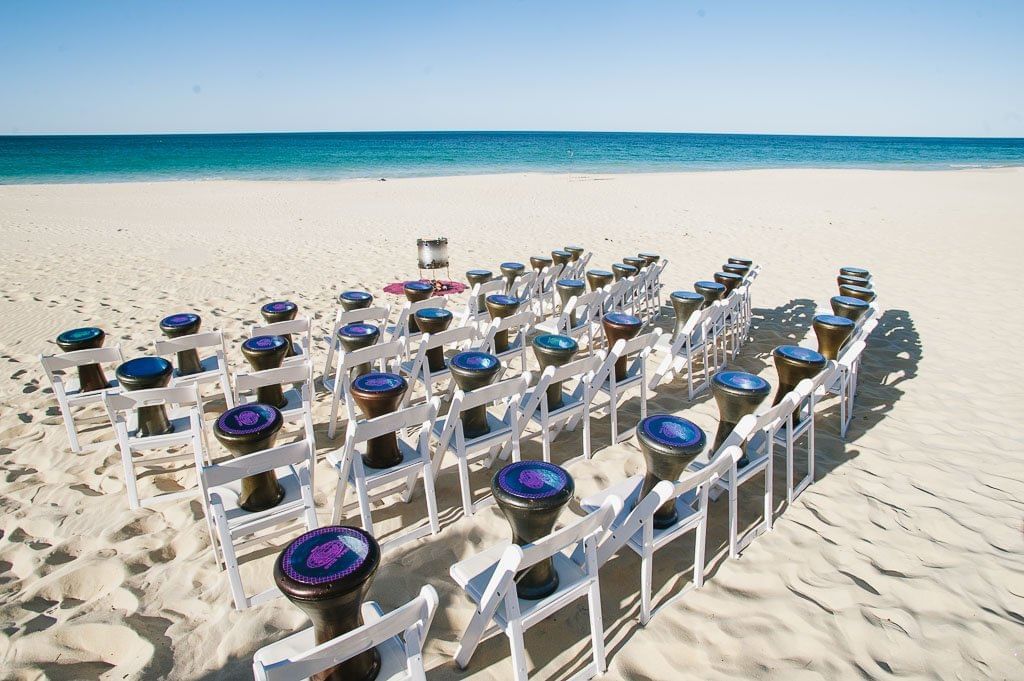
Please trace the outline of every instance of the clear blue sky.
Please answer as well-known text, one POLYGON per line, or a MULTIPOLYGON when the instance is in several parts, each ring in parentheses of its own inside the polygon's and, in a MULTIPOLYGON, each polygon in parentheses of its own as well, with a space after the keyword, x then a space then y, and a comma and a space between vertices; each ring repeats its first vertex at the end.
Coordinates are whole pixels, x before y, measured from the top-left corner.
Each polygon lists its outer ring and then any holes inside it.
POLYGON ((680 2, 440 1, 205 2, 0 0, 0 134, 335 130, 621 130, 1024 137, 1024 1, 773 0, 680 2))

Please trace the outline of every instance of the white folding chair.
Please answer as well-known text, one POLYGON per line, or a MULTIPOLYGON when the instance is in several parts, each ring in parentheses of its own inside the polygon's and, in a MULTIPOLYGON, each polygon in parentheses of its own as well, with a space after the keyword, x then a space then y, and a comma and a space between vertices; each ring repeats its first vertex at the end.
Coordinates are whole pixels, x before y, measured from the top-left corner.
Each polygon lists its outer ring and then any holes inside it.
POLYGON ((570 336, 579 342, 586 336, 588 353, 593 354, 594 350, 594 334, 595 328, 600 329, 599 314, 607 294, 603 289, 571 297, 568 301, 559 315, 537 323, 534 328, 537 332, 558 334, 570 336), (574 314, 576 318, 575 324, 572 319, 574 314))
POLYGON ((466 304, 466 308, 459 322, 460 326, 474 325, 482 332, 484 327, 490 322, 489 312, 485 306, 480 309, 477 308, 478 297, 483 296, 484 301, 488 295, 505 293, 506 283, 502 276, 482 284, 475 284, 472 288, 466 304))
POLYGON ((390 340, 403 342, 405 360, 409 358, 413 344, 421 338, 422 334, 418 329, 414 332, 410 330, 410 322, 418 310, 429 308, 447 308, 448 300, 445 296, 433 296, 425 300, 412 302, 407 300, 401 307, 395 324, 386 330, 390 340))
POLYGON ((330 333, 325 339, 327 347, 327 354, 322 377, 322 382, 324 389, 330 392, 334 390, 335 366, 335 359, 343 350, 338 338, 338 330, 347 324, 363 322, 377 326, 380 330, 377 342, 382 343, 386 341, 388 323, 390 316, 390 306, 375 306, 361 309, 347 311, 339 309, 336 313, 330 333))
POLYGON ((283 366, 294 364, 301 364, 307 361, 313 361, 310 355, 311 343, 311 324, 309 318, 297 318, 290 320, 280 321, 267 324, 255 324, 250 326, 249 331, 250 337, 280 335, 290 334, 292 339, 292 349, 294 354, 287 356, 282 363, 283 366))
POLYGON ((784 445, 788 442, 792 444, 787 449, 786 483, 787 487, 787 502, 790 506, 796 497, 808 486, 814 482, 815 476, 816 439, 815 432, 815 414, 818 395, 824 391, 824 387, 833 381, 837 368, 837 362, 830 360, 824 369, 813 378, 801 380, 794 390, 798 403, 792 419, 784 422, 782 430, 776 434, 776 443, 784 445), (802 437, 806 437, 807 473, 799 482, 794 484, 795 450, 802 437))
POLYGON ((212 548, 219 566, 226 570, 235 608, 241 610, 263 603, 279 595, 279 589, 272 587, 252 596, 247 595, 242 581, 237 557, 239 550, 285 535, 294 535, 317 528, 317 523, 310 474, 310 464, 313 454, 313 444, 306 439, 209 465, 197 458, 196 462, 212 548), (286 494, 280 503, 264 511, 249 512, 238 505, 243 478, 273 470, 286 494))
POLYGON ((536 271, 530 270, 518 275, 514 280, 509 295, 516 297, 520 300, 520 309, 532 309, 536 292, 536 286, 538 278, 536 271))
POLYGON ((589 251, 580 257, 580 259, 574 263, 570 263, 569 271, 565 277, 568 278, 582 279, 593 253, 589 251))
POLYGON ((223 333, 219 329, 170 339, 158 339, 154 341, 156 355, 171 358, 172 364, 176 364, 178 351, 212 349, 214 354, 200 357, 201 372, 180 376, 176 366, 173 381, 175 386, 216 384, 223 395, 228 409, 234 406, 232 389, 230 381, 223 333))
POLYGON ((346 405, 347 410, 351 411, 351 399, 349 395, 350 382, 349 377, 352 369, 363 364, 369 365, 371 369, 393 373, 399 373, 399 364, 406 353, 403 343, 399 341, 390 341, 349 352, 342 351, 338 357, 334 378, 331 383, 332 389, 330 415, 328 423, 328 437, 334 439, 336 431, 340 405, 346 405))
POLYGON ((139 495, 136 465, 154 469, 173 462, 207 460, 204 436, 202 404, 197 384, 191 385, 149 389, 120 393, 104 392, 102 398, 115 432, 121 458, 130 509, 149 507, 157 503, 194 495, 199 491, 196 486, 143 498, 139 495), (165 434, 142 436, 138 435, 137 412, 138 407, 162 405, 169 410, 168 417, 174 430, 165 434), (142 455, 157 449, 174 449, 178 451, 160 456, 142 455), (191 451, 181 448, 191 446, 191 451))
POLYGON ((662 332, 659 328, 651 332, 639 335, 629 340, 620 339, 602 359, 602 363, 593 375, 592 390, 594 394, 600 392, 608 396, 609 400, 607 406, 611 424, 611 444, 615 444, 629 438, 636 426, 630 428, 620 434, 618 427, 618 406, 627 391, 638 386, 640 390, 640 419, 646 418, 648 393, 646 369, 646 360, 662 332), (623 378, 617 378, 614 366, 619 357, 631 357, 627 361, 627 371, 623 378))
POLYGON ((439 348, 443 351, 447 349, 465 350, 474 347, 479 343, 480 336, 475 326, 464 326, 448 329, 434 334, 424 333, 421 337, 415 356, 400 363, 400 372, 408 377, 409 387, 402 399, 402 406, 410 404, 416 387, 422 384, 427 402, 434 396, 434 384, 448 379, 450 384, 443 394, 446 398, 454 389, 454 381, 450 381, 451 373, 447 363, 440 369, 431 370, 427 355, 427 351, 439 348))
POLYGON ((513 360, 518 358, 520 362, 520 372, 525 371, 527 366, 527 338, 532 329, 532 325, 536 318, 535 314, 528 309, 522 310, 508 317, 495 319, 487 326, 479 343, 479 347, 496 356, 502 361, 502 370, 500 376, 504 376, 511 367, 513 360), (495 337, 498 331, 509 330, 508 346, 506 350, 498 352, 495 345, 495 337))
POLYGON ((312 396, 312 365, 307 361, 277 368, 258 371, 236 373, 234 378, 235 400, 237 404, 255 403, 258 399, 256 392, 259 388, 280 384, 286 403, 280 410, 286 423, 301 423, 304 428, 304 437, 315 443, 315 435, 313 426, 311 400, 312 396))
POLYGON ((310 627, 257 650, 253 658, 253 673, 255 681, 305 681, 374 647, 380 655, 381 663, 376 679, 383 681, 422 681, 426 679, 423 661, 423 646, 438 605, 438 596, 433 586, 425 585, 414 600, 386 614, 375 601, 364 602, 360 610, 364 624, 352 631, 320 644, 315 643, 314 629, 310 627))
POLYGON ((839 396, 840 410, 840 437, 845 439, 852 418, 859 375, 860 360, 866 345, 865 340, 859 340, 851 345, 847 345, 841 353, 837 365, 837 369, 832 381, 827 386, 828 392, 839 396))
POLYGON ((408 503, 414 493, 417 479, 423 477, 429 524, 408 531, 381 543, 382 551, 440 531, 434 485, 434 474, 430 453, 430 438, 440 401, 436 398, 429 402, 399 410, 373 419, 348 421, 344 448, 328 454, 327 459, 339 475, 332 516, 332 524, 338 524, 343 511, 357 504, 363 528, 375 536, 370 507, 373 502, 395 494, 401 494, 403 502, 408 503), (401 458, 400 462, 386 469, 372 468, 364 464, 363 451, 366 441, 391 433, 395 433, 401 458), (346 492, 350 485, 355 489, 357 502, 346 507, 346 492), (414 441, 410 430, 418 426, 420 430, 414 441), (374 494, 370 490, 384 488, 374 494))
POLYGON ((661 299, 662 289, 661 275, 670 261, 666 258, 662 258, 660 261, 648 267, 649 272, 646 287, 647 304, 652 311, 652 320, 661 316, 662 297, 661 299))
POLYGON ((55 355, 40 355, 39 358, 57 401, 66 430, 72 452, 78 453, 82 451, 79 441, 74 418, 73 408, 101 402, 103 393, 109 391, 121 391, 113 370, 124 361, 119 344, 112 347, 79 350, 55 355), (83 392, 80 387, 77 373, 71 374, 77 367, 90 364, 111 365, 105 373, 108 380, 108 388, 104 390, 95 390, 83 392))
POLYGON ((597 546, 621 507, 620 499, 610 498, 601 508, 536 542, 521 547, 517 545, 498 545, 452 566, 449 573, 474 604, 475 611, 463 636, 455 657, 456 665, 465 670, 479 643, 503 631, 509 639, 515 681, 527 680, 527 666, 524 631, 580 598, 587 596, 590 619, 592 662, 574 678, 589 679, 605 671, 604 637, 598 571, 597 546), (520 599, 516 593, 515 574, 551 557, 559 579, 557 591, 546 597, 536 600, 520 599), (570 556, 575 551, 583 557, 575 562, 570 556))
POLYGON ((592 391, 593 375, 601 364, 600 357, 592 356, 570 362, 560 367, 549 367, 544 370, 537 384, 524 395, 520 401, 521 407, 520 422, 523 429, 531 422, 539 426, 544 461, 550 462, 551 443, 564 427, 572 432, 582 420, 583 426, 583 457, 589 460, 591 455, 590 409, 593 397, 592 391), (562 382, 562 405, 556 409, 551 409, 547 395, 547 388, 554 382, 562 382))
POLYGON ((489 468, 498 457, 504 458, 510 454, 514 462, 520 458, 519 440, 521 431, 519 412, 519 401, 528 388, 530 381, 530 372, 525 372, 518 377, 506 379, 484 387, 467 392, 456 390, 448 413, 444 418, 438 418, 432 430, 437 441, 433 462, 433 471, 441 471, 445 453, 449 451, 456 457, 461 489, 464 516, 472 516, 477 509, 494 502, 489 494, 484 499, 474 502, 469 479, 469 464, 485 456, 489 468), (472 437, 466 437, 461 416, 463 412, 480 405, 497 405, 505 410, 499 417, 487 411, 487 422, 490 429, 487 433, 472 437))
POLYGON ((558 279, 563 278, 565 264, 553 264, 544 268, 536 282, 534 301, 535 311, 540 318, 545 318, 550 313, 554 313, 556 302, 556 283, 558 279))
MULTIPOLYGON (((739 446, 748 459, 746 463, 738 461, 735 469, 717 480, 711 496, 714 500, 722 490, 728 492, 729 502, 730 557, 739 558, 739 552, 757 536, 772 529, 773 523, 773 461, 778 431, 793 432, 790 422, 797 407, 797 396, 791 391, 776 405, 759 414, 744 416, 720 447, 719 453, 731 446, 739 446), (764 475, 764 501, 763 520, 749 530, 741 538, 738 533, 738 488, 762 471, 764 475)), ((792 442, 787 439, 782 442, 788 457, 792 456, 792 442)), ((700 465, 695 462, 690 468, 696 468, 700 465)))
POLYGON ((719 367, 714 356, 714 339, 712 328, 719 310, 714 307, 721 303, 717 301, 710 307, 693 312, 681 330, 671 342, 668 350, 655 371, 649 386, 653 391, 664 380, 671 380, 677 376, 685 369, 686 373, 688 397, 691 400, 710 386, 710 380, 719 367))
POLYGON ((610 531, 597 548, 598 565, 602 565, 625 545, 641 557, 641 606, 639 620, 645 626, 652 617, 652 586, 654 553, 686 533, 695 530, 693 584, 661 604, 660 609, 687 593, 692 588, 702 588, 704 581, 709 489, 712 484, 732 469, 742 453, 738 447, 730 447, 723 450, 713 461, 699 470, 685 473, 680 481, 661 480, 645 497, 639 498, 644 475, 635 475, 621 483, 581 501, 582 509, 589 512, 598 509, 611 495, 624 500, 623 505, 610 527, 610 531), (670 526, 662 529, 654 528, 654 514, 660 507, 674 500, 678 520, 670 526))

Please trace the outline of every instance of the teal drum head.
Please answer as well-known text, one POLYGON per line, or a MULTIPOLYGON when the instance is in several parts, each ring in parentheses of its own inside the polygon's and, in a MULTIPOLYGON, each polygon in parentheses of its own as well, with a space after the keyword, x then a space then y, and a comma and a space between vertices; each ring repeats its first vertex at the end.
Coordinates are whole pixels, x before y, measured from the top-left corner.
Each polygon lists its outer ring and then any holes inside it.
POLYGON ((497 475, 497 484, 499 489, 509 495, 525 499, 544 499, 563 494, 568 490, 572 493, 573 482, 568 472, 559 466, 541 461, 520 461, 505 466, 497 475))
POLYGON ((356 322, 342 326, 338 331, 338 336, 349 338, 363 338, 379 336, 380 331, 378 326, 360 322, 356 322))
POLYGON ((436 320, 451 319, 453 316, 452 312, 444 308, 425 308, 415 312, 415 317, 422 319, 436 320))
POLYGON ((703 450, 706 443, 706 436, 703 430, 694 423, 682 417, 666 414, 655 414, 642 420, 639 427, 641 437, 659 448, 684 453, 698 453, 703 450))
POLYGON ((310 531, 298 537, 286 548, 281 557, 280 567, 284 575, 295 582, 308 585, 320 585, 344 579, 357 574, 366 565, 371 555, 374 540, 362 530, 343 526, 327 526, 310 531))
POLYGON ((702 289, 718 291, 725 291, 725 286, 717 282, 713 281, 702 280, 695 283, 695 287, 702 289))
POLYGON ((514 270, 525 269, 525 265, 522 263, 509 261, 511 262, 504 262, 500 264, 500 268, 503 269, 514 270))
POLYGON ((467 275, 473 277, 489 277, 494 275, 490 270, 478 269, 472 269, 467 271, 467 275))
POLYGON ((119 366, 116 374, 129 380, 133 379, 141 381, 157 379, 170 374, 172 370, 172 364, 167 360, 160 357, 142 357, 127 361, 119 366))
POLYGON ((407 387, 407 383, 404 378, 396 374, 379 372, 371 372, 360 376, 354 379, 351 384, 351 389, 358 392, 365 393, 390 393, 402 390, 403 392, 407 387))
POLYGON ((582 280, 576 279, 560 279, 557 281, 557 285, 567 288, 583 289, 585 288, 585 284, 582 280))
POLYGON ((824 357, 816 351, 811 349, 798 346, 788 345, 775 347, 773 354, 778 357, 799 363, 810 364, 819 364, 824 365, 826 361, 824 357))
POLYGON ((488 353, 477 351, 467 351, 456 354, 450 361, 450 366, 463 371, 488 372, 496 370, 500 365, 500 360, 495 356, 488 353))
POLYGON ((866 309, 870 306, 868 302, 858 298, 840 295, 831 299, 844 306, 866 309))
POLYGON ((427 291, 433 291, 433 285, 427 282, 419 281, 410 281, 404 283, 404 289, 408 291, 422 292, 427 291))
POLYGON ((681 300, 703 301, 705 299, 701 295, 694 292, 680 290, 682 291, 675 291, 670 294, 670 297, 681 300))
POLYGON ((520 301, 517 297, 500 294, 491 294, 486 297, 486 301, 497 306, 518 306, 520 301))
POLYGON ((282 336, 272 335, 274 336, 255 336, 244 341, 242 345, 243 349, 252 352, 274 352, 286 347, 287 343, 286 339, 282 336))
POLYGON ((634 327, 640 327, 643 323, 638 317, 624 313, 618 312, 613 312, 608 314, 604 315, 603 319, 609 323, 617 326, 634 327))
POLYGON ((724 371, 716 374, 713 378, 713 382, 737 392, 744 392, 754 394, 762 394, 767 395, 770 391, 770 385, 766 380, 756 375, 745 372, 735 371, 724 371))
POLYGON ((57 344, 78 344, 93 341, 104 336, 104 332, 100 329, 96 327, 83 327, 65 331, 58 335, 57 340, 57 344))
POLYGON ((533 339, 533 344, 542 349, 556 351, 578 351, 578 342, 570 337, 558 334, 541 334, 533 339))
POLYGON ((600 269, 593 269, 588 271, 588 274, 591 274, 595 276, 602 277, 610 277, 614 275, 611 271, 600 269))
POLYGON ((852 329, 856 324, 848 318, 829 314, 824 314, 820 315, 816 315, 812 321, 829 326, 840 327, 844 327, 852 329))
POLYGON ((372 301, 373 297, 369 292, 356 290, 348 290, 339 294, 339 299, 347 302, 358 303, 364 303, 372 301))
POLYGON ((253 403, 232 408, 222 413, 215 423, 216 430, 224 434, 235 437, 253 435, 270 432, 279 428, 283 421, 282 413, 274 406, 261 403, 253 403))

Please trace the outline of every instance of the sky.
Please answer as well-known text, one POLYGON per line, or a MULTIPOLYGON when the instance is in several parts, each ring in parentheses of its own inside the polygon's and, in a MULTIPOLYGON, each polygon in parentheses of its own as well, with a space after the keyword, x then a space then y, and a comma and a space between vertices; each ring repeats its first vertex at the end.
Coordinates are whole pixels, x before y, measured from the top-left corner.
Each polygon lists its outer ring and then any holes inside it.
POLYGON ((905 1, 761 0, 641 1, 342 1, 213 2, 0 0, 0 134, 285 131, 437 130, 578 130, 1024 137, 1024 0, 905 1))

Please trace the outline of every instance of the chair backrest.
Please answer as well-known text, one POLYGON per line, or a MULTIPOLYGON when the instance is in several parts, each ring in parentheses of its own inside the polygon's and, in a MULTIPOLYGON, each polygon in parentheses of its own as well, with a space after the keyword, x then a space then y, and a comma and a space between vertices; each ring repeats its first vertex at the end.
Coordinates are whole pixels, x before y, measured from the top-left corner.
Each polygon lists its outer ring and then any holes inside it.
POLYGON ((86 349, 53 355, 40 355, 40 361, 48 377, 52 382, 57 378, 54 372, 66 370, 89 364, 120 363, 124 361, 119 344, 111 347, 86 349))
POLYGON ((308 465, 311 460, 312 444, 308 439, 298 441, 278 446, 236 458, 227 458, 217 463, 209 464, 197 457, 197 468, 205 496, 210 488, 228 484, 248 476, 255 475, 289 465, 293 466, 308 465))
POLYGON ((409 678, 418 681, 425 678, 422 655, 425 640, 438 606, 438 594, 431 585, 424 585, 415 599, 367 624, 347 633, 327 641, 292 657, 265 665, 259 659, 254 659, 254 675, 257 681, 302 681, 372 648, 398 635, 403 635, 403 647, 407 662, 406 672, 409 678))
POLYGON ((716 456, 730 446, 738 446, 744 449, 758 433, 764 431, 768 436, 765 441, 770 445, 774 432, 781 428, 784 421, 798 408, 799 398, 795 390, 789 393, 777 404, 757 414, 749 414, 740 419, 730 434, 716 452, 716 456))
POLYGON ((530 327, 536 320, 536 316, 531 310, 526 309, 504 318, 500 317, 492 320, 484 332, 480 346, 490 348, 489 352, 493 352, 494 338, 499 331, 518 328, 515 338, 510 339, 510 348, 514 346, 518 347, 517 341, 524 340, 529 331, 530 327))
POLYGON ((595 549, 609 529, 613 520, 622 508, 623 501, 614 495, 607 498, 601 506, 596 510, 537 541, 533 542, 522 547, 522 557, 517 567, 521 570, 531 567, 557 553, 575 546, 588 539, 592 540, 595 549))
POLYGON ((471 310, 479 314, 487 313, 486 306, 482 310, 476 309, 476 305, 477 297, 482 295, 486 298, 487 295, 504 293, 506 285, 506 281, 503 277, 499 277, 486 282, 474 285, 471 291, 468 301, 471 310))
POLYGON ((308 334, 310 330, 310 319, 303 317, 294 319, 262 324, 254 324, 249 327, 249 333, 251 337, 270 335, 299 334, 308 334))
POLYGON ((855 364, 859 359, 866 347, 866 342, 863 340, 859 340, 851 344, 848 344, 842 351, 837 362, 841 367, 848 368, 855 364))
POLYGON ((155 388, 118 393, 104 392, 104 402, 113 422, 116 414, 134 411, 141 407, 163 405, 186 406, 197 406, 201 408, 202 404, 196 384, 182 386, 155 388))
POLYGON ((234 383, 236 394, 266 386, 281 384, 304 383, 311 381, 311 364, 309 360, 291 365, 258 371, 236 373, 234 383))
POLYGON ((336 373, 340 375, 346 373, 349 369, 362 364, 378 365, 387 370, 394 371, 405 351, 401 341, 394 340, 347 352, 343 350, 339 354, 339 361, 336 373))
POLYGON ((383 328, 389 319, 391 310, 390 306, 373 306, 365 308, 346 311, 344 310, 338 310, 336 317, 336 329, 351 323, 366 322, 377 322, 383 328))
POLYGON ((532 300, 537 276, 536 271, 530 270, 516 277, 513 283, 511 294, 523 301, 532 300))
POLYGON ((174 338, 159 338, 154 340, 155 354, 162 356, 168 356, 181 351, 213 347, 223 350, 224 344, 223 333, 219 330, 213 330, 174 338))
POLYGON ((392 334, 391 340, 400 340, 410 335, 409 325, 410 319, 416 312, 422 309, 433 308, 447 308, 449 300, 444 296, 433 296, 421 301, 406 301, 402 306, 392 334))
POLYGON ((579 397, 586 388, 589 382, 591 374, 595 373, 601 364, 601 359, 597 355, 594 355, 572 361, 560 367, 549 366, 543 372, 536 386, 531 389, 522 402, 521 414, 523 418, 521 425, 524 429, 528 421, 537 409, 545 403, 546 388, 554 382, 563 382, 579 379, 573 393, 574 397, 579 397))
POLYGON ((424 353, 428 349, 453 345, 475 340, 480 336, 479 332, 475 327, 470 326, 466 327, 456 327, 432 334, 424 332, 419 348, 419 353, 424 353))
POLYGON ((542 286, 545 291, 553 290, 554 285, 558 279, 563 278, 563 273, 566 268, 566 264, 553 264, 544 268, 541 274, 542 286))
POLYGON ((602 364, 595 372, 593 380, 595 386, 602 386, 606 380, 614 380, 614 366, 617 360, 624 356, 637 354, 627 370, 631 371, 639 365, 642 374, 645 360, 652 350, 662 332, 661 329, 655 329, 650 332, 639 335, 629 340, 619 339, 608 352, 598 354, 602 359, 602 364))
POLYGON ((409 429, 421 425, 420 440, 428 439, 440 406, 439 397, 432 400, 415 406, 403 408, 391 413, 370 419, 350 419, 346 431, 346 454, 351 454, 351 447, 371 439, 387 434, 402 431, 403 437, 409 429))

